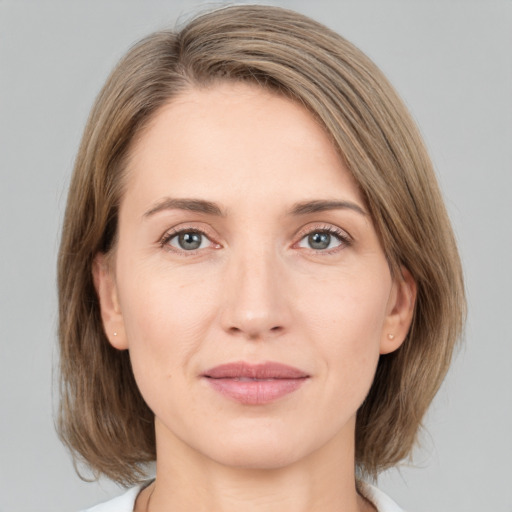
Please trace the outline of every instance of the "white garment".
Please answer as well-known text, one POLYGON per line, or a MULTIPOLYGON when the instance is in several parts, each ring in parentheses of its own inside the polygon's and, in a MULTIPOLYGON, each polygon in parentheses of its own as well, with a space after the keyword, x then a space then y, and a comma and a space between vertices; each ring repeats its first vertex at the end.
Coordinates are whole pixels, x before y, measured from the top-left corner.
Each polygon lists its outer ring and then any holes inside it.
MULTIPOLYGON (((139 493, 147 484, 147 483, 132 488, 120 496, 109 501, 95 506, 82 512, 133 512, 135 501, 139 493)), ((401 508, 383 492, 368 483, 362 482, 360 490, 363 495, 375 506, 378 512, 404 512, 401 508)))

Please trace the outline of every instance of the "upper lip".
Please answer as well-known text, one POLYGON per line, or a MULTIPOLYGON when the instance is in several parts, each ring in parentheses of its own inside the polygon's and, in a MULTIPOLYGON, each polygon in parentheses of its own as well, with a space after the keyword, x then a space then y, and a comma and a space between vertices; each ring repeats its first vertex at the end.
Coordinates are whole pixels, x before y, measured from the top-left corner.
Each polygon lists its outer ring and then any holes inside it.
POLYGON ((244 378, 255 379, 299 379, 309 377, 307 373, 297 368, 277 362, 269 362, 254 364, 239 361, 216 366, 204 372, 201 376, 216 379, 244 378))

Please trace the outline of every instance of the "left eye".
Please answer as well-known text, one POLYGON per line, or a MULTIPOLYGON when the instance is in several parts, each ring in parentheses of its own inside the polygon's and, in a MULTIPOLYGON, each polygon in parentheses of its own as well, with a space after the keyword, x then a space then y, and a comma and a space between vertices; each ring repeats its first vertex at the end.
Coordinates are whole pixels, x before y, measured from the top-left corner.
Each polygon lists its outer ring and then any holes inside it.
POLYGON ((186 251, 191 251, 204 248, 210 244, 210 241, 203 233, 195 231, 182 231, 172 236, 168 239, 166 243, 171 246, 178 249, 186 251))
POLYGON ((314 231, 303 237, 299 242, 298 246, 315 250, 320 251, 335 248, 343 244, 343 240, 341 236, 335 233, 332 233, 328 231, 314 231))

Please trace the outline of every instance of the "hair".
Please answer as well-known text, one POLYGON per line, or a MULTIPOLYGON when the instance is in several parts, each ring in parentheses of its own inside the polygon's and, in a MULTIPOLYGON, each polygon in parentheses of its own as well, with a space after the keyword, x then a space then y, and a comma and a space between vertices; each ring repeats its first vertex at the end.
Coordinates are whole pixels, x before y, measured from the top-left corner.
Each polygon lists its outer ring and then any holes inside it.
POLYGON ((223 81, 247 82, 283 94, 307 108, 323 126, 361 189, 393 275, 399 275, 402 265, 412 274, 418 289, 412 325, 405 341, 397 351, 380 357, 371 391, 358 411, 356 425, 356 466, 361 473, 372 477, 410 455, 426 411, 447 372, 457 340, 461 334, 465 312, 464 288, 460 261, 451 227, 428 154, 416 127, 405 106, 378 68, 358 49, 330 29, 298 13, 274 7, 245 5, 223 8, 198 16, 178 31, 158 31, 132 47, 111 74, 93 106, 77 156, 66 207, 58 264, 60 367, 60 403, 58 432, 78 461, 84 462, 98 475, 103 474, 125 486, 145 478, 145 464, 156 459, 153 414, 139 393, 131 368, 128 351, 118 351, 110 345, 104 332, 92 275, 93 260, 98 253, 110 253, 115 246, 119 205, 123 194, 123 173, 132 143, 161 107, 187 89, 208 87, 223 81))

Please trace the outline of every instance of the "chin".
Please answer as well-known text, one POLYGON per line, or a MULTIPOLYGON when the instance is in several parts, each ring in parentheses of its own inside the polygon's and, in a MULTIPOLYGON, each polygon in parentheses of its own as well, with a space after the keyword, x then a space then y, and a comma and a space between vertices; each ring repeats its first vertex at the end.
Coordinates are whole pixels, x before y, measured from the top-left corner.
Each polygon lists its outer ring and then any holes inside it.
POLYGON ((282 446, 276 449, 276 446, 269 443, 263 446, 261 444, 250 446, 245 445, 237 446, 225 451, 219 450, 223 453, 213 454, 212 460, 224 466, 241 469, 252 470, 277 470, 282 468, 291 466, 301 458, 301 454, 299 454, 297 450, 287 449, 282 446))
POLYGON ((203 453, 219 464, 229 467, 252 470, 275 470, 291 466, 317 451, 328 442, 320 432, 315 436, 305 436, 301 429, 279 428, 285 426, 281 424, 272 428, 261 425, 252 425, 253 429, 248 429, 226 432, 219 442, 220 436, 215 440, 211 439, 206 448, 205 444, 203 453))

